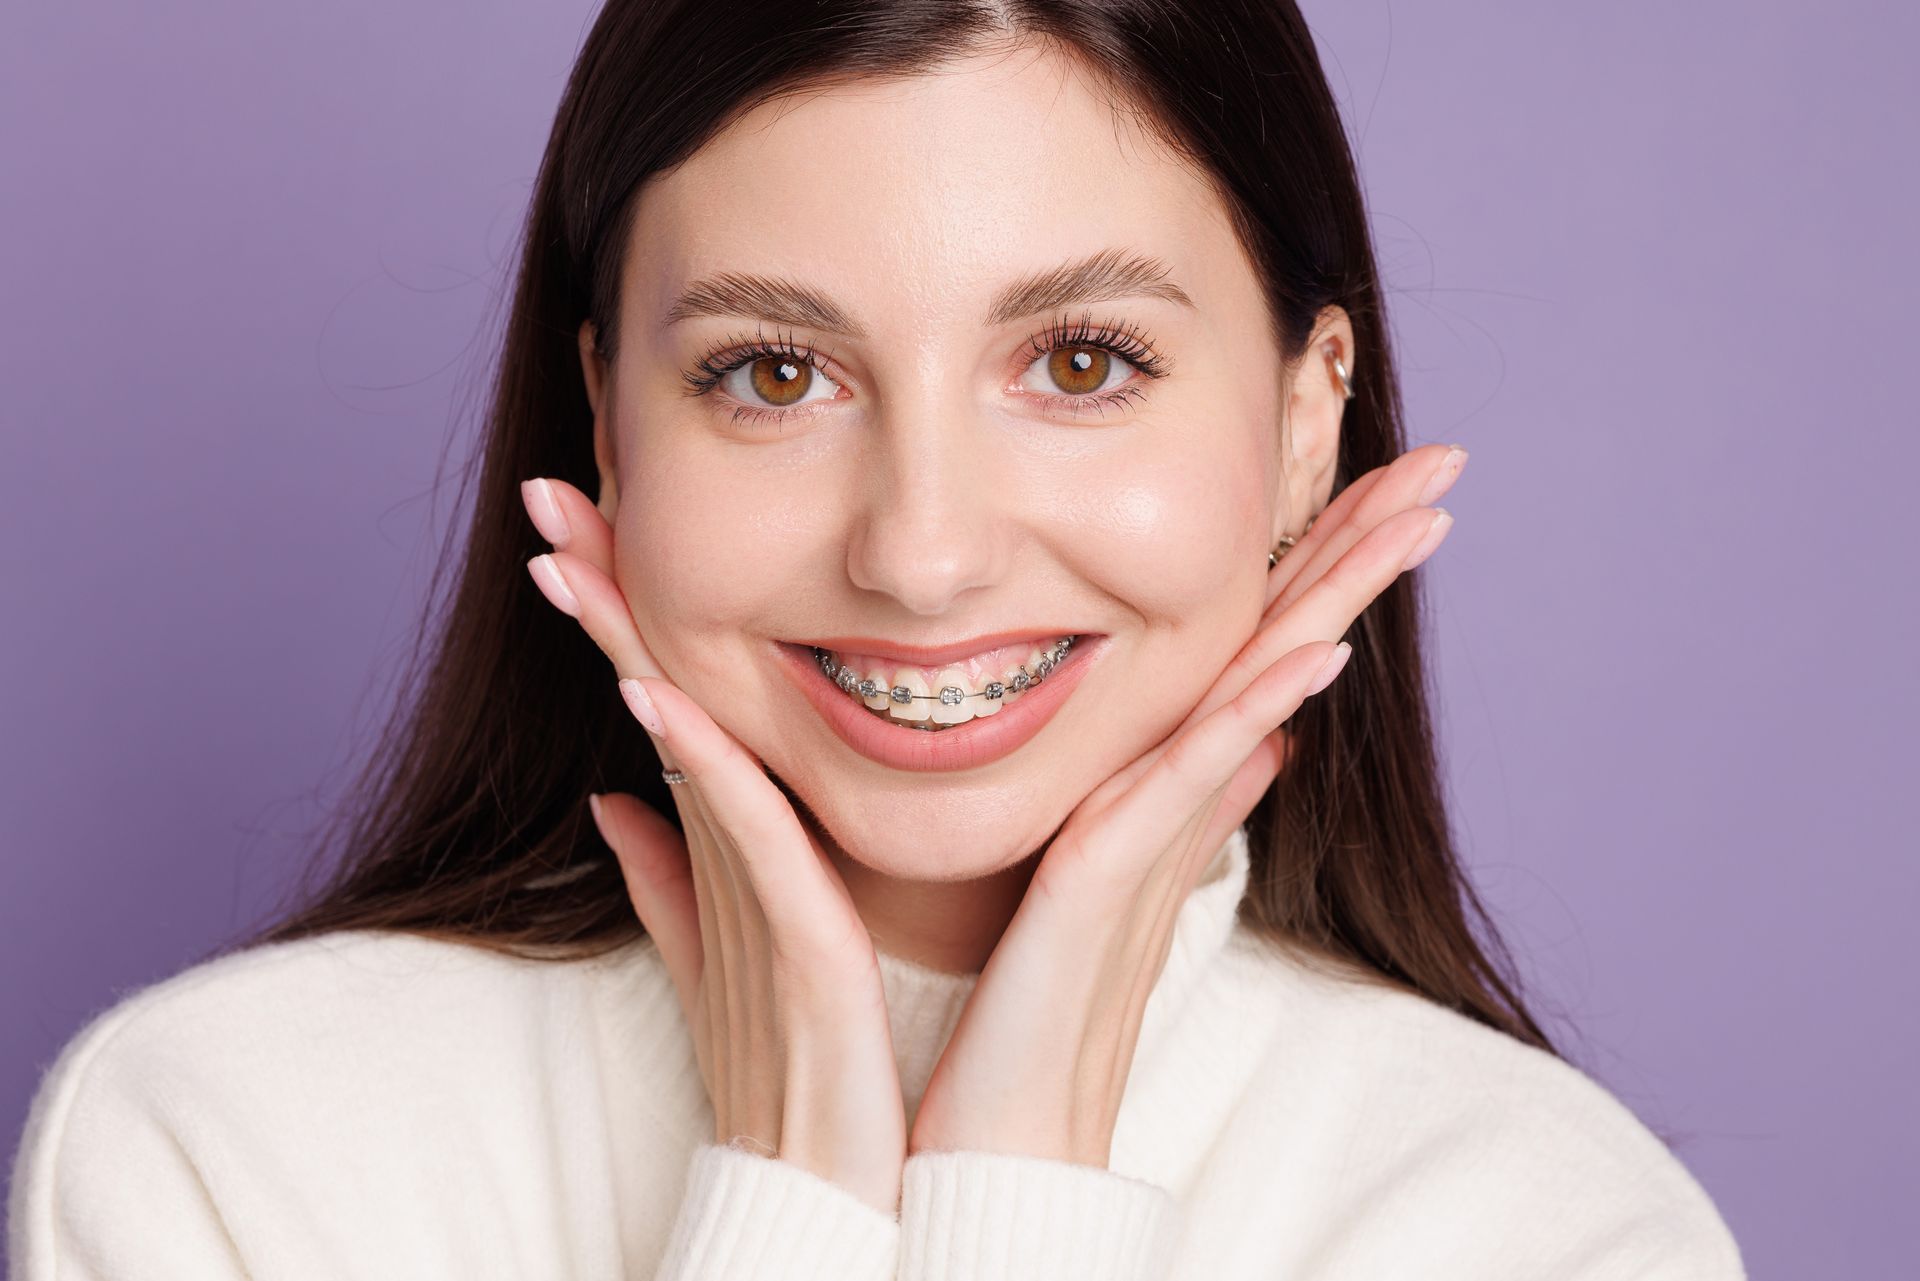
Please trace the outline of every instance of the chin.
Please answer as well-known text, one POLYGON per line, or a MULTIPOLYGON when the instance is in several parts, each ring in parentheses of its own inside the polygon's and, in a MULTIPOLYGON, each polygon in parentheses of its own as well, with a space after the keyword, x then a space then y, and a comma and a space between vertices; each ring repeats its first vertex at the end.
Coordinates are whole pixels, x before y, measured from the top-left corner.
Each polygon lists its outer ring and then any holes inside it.
POLYGON ((799 805, 808 821, 851 860, 872 871, 895 879, 932 882, 960 882, 996 875, 1048 845, 1065 816, 1046 821, 1038 807, 1051 804, 1044 798, 1021 794, 1021 789, 944 787, 928 790, 922 799, 900 797, 865 803, 845 799, 856 792, 847 782, 819 781, 834 799, 823 805, 799 805), (1000 822, 982 822, 982 813, 999 813, 1000 822))
POLYGON ((879 834, 872 840, 841 844, 849 858, 876 873, 898 880, 936 883, 978 880, 999 874, 1037 851, 1035 847, 1024 841, 989 841, 976 832, 926 831, 899 831, 879 834))

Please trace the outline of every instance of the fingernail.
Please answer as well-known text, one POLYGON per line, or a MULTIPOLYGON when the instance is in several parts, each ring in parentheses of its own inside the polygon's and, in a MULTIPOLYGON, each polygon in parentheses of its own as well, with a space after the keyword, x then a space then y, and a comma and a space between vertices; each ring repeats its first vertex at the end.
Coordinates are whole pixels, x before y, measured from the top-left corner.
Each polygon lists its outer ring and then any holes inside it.
POLYGON ((1413 569, 1427 559, 1437 547, 1454 520, 1445 508, 1437 507, 1433 509, 1437 514, 1430 529, 1410 553, 1401 568, 1401 572, 1413 569))
POLYGON ((592 817, 597 828, 602 825, 601 808, 601 799, 599 793, 589 793, 588 801, 592 817))
POLYGON ((570 540, 571 530, 549 481, 542 477, 521 482, 523 501, 537 530, 556 550, 563 549, 570 540))
POLYGON ((664 723, 657 708, 638 680, 634 678, 625 678, 619 681, 619 688, 631 712, 649 732, 657 736, 665 736, 664 723))
POLYGON ((1469 456, 1464 447, 1453 444, 1431 476, 1417 500, 1420 506, 1430 505, 1447 492, 1457 479, 1469 456))
POLYGON ((1350 656, 1352 648, 1349 642, 1341 641, 1315 677, 1306 692, 1308 696, 1321 692, 1338 676, 1350 656))
POLYGON ((580 604, 551 555, 545 554, 532 558, 528 563, 530 571, 536 583, 550 602, 564 613, 576 618, 580 617, 580 604))

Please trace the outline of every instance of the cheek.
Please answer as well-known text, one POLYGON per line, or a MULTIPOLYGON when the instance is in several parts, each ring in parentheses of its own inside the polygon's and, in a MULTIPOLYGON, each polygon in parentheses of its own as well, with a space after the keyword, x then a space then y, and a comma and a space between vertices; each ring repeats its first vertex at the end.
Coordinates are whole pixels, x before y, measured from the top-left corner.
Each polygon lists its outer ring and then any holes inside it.
POLYGON ((1114 669, 1131 693, 1114 703, 1113 722, 1102 734, 1104 749, 1087 762, 1096 772, 1115 770, 1179 725, 1256 630, 1264 602, 1269 504, 1258 454, 1251 443, 1242 452, 1225 446, 1179 453, 1161 450, 1076 486, 1079 543, 1089 551, 1078 572, 1139 618, 1142 631, 1127 648, 1127 665, 1114 669))
POLYGON ((1235 611, 1234 600, 1260 578, 1255 565, 1263 565, 1267 505, 1259 467, 1233 450, 1156 451, 1150 456, 1114 461, 1058 490, 1056 500, 1073 526, 1073 542, 1083 549, 1082 572, 1153 624, 1175 626, 1235 611))
POLYGON ((676 465, 671 459, 638 459, 623 480, 615 530, 618 580, 646 640, 664 662, 669 651, 686 656, 694 645, 737 635, 743 622, 761 609, 781 566, 762 549, 780 544, 761 528, 763 509, 758 511, 726 482, 726 469, 676 465))

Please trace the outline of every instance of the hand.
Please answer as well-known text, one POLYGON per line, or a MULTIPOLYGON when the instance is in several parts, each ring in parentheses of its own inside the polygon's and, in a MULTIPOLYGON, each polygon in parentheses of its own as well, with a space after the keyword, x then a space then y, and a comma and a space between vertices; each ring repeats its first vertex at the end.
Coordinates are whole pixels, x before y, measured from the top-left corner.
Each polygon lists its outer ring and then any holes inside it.
POLYGON ((689 781, 672 788, 685 835, 634 796, 608 793, 594 804, 596 826, 619 860, 634 907, 660 952, 693 1035, 700 1070, 715 1111, 715 1142, 744 1145, 803 1166, 891 1215, 897 1208, 905 1143, 904 1108, 879 969, 869 933, 832 863, 755 758, 666 678, 645 645, 613 574, 613 532, 592 501, 564 482, 534 480, 521 486, 529 516, 557 551, 530 560, 529 571, 551 603, 577 620, 613 662, 631 709, 647 728, 665 767, 685 771, 689 781))
POLYGON ((1382 590, 1436 548, 1452 517, 1429 507, 1450 485, 1462 465, 1438 445, 1416 449, 1349 485, 1270 573, 1266 608, 1255 633, 1175 732, 1093 791, 1074 811, 1042 856, 1024 898, 986 964, 922 1097, 907 1150, 968 1150, 1028 1155, 1104 1168, 1148 997, 1165 965, 1178 912, 1210 857, 1247 816, 1284 765, 1288 739, 1279 725, 1338 674, 1351 647, 1334 643, 1382 590))

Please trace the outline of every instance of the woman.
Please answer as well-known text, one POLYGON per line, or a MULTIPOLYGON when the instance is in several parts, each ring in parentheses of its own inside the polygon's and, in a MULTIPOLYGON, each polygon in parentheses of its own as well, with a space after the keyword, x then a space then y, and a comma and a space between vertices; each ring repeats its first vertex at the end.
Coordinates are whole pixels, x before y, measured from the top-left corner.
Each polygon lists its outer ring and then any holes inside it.
POLYGON ((1377 277, 1351 157, 1308 32, 1292 4, 737 6, 612 2, 582 48, 538 180, 464 561, 417 698, 373 768, 337 875, 249 945, 121 1002, 69 1044, 38 1096, 15 1183, 15 1275, 870 1278, 1740 1277, 1737 1247, 1688 1171, 1617 1100, 1561 1059, 1469 927, 1481 913, 1450 848, 1433 758, 1411 578, 1451 521, 1438 507, 1466 453, 1434 444, 1404 453, 1377 277))

